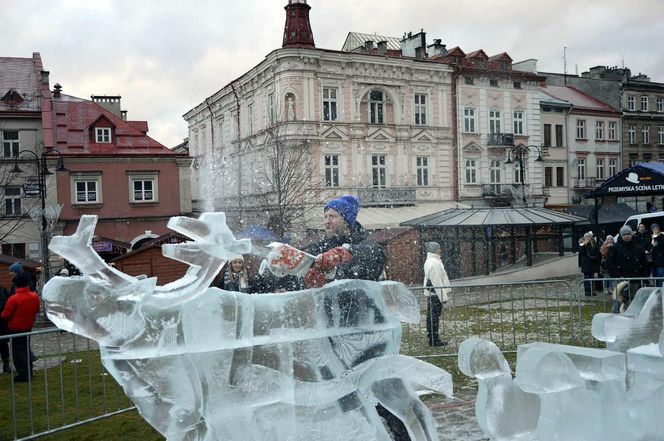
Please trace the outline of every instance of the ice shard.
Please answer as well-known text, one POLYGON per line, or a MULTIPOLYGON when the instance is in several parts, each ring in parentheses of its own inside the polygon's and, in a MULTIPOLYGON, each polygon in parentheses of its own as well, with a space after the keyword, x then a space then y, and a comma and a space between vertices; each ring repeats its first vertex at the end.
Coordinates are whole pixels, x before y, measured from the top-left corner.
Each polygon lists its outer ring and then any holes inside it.
POLYGON ((375 408, 378 402, 405 424, 413 440, 437 440, 436 428, 430 412, 417 396, 424 391, 453 394, 450 373, 422 361, 399 354, 402 321, 419 323, 419 310, 413 294, 401 283, 352 280, 338 281, 317 289, 275 294, 251 295, 208 287, 226 260, 250 250, 249 242, 234 239, 222 213, 204 213, 199 219, 173 218, 168 225, 195 240, 186 243, 164 246, 164 255, 190 264, 190 268, 182 279, 160 287, 153 278, 139 280, 106 265, 90 246, 97 217, 84 215, 74 236, 54 237, 50 248, 83 270, 82 278, 54 278, 46 284, 43 295, 49 317, 58 327, 99 341, 102 362, 149 423, 170 440, 212 441, 369 440, 389 441, 390 437, 375 408))

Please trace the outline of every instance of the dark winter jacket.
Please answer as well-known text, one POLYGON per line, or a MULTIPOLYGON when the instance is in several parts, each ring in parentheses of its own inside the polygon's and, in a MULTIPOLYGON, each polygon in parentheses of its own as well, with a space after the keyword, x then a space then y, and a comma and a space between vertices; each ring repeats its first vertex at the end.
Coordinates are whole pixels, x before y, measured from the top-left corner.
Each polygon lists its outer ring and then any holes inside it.
MULTIPOLYGON (((0 314, 1 314, 11 294, 6 288, 0 286, 0 314)), ((5 335, 8 330, 6 322, 0 318, 0 335, 5 335)))
POLYGON ((659 267, 664 267, 664 234, 660 233, 656 238, 654 238, 655 245, 651 247, 652 262, 652 266, 656 268, 659 267))
POLYGON ((579 265, 583 273, 595 273, 599 272, 601 260, 600 249, 595 241, 590 241, 589 243, 583 246, 579 246, 579 265))
POLYGON ((637 231, 634 235, 633 239, 631 240, 636 241, 637 245, 638 244, 646 251, 650 251, 651 245, 652 236, 647 232, 642 233, 637 231))
POLYGON ((633 239, 628 242, 623 241, 621 236, 614 246, 610 247, 609 252, 609 269, 611 277, 643 277, 649 275, 648 264, 644 249, 633 239))
POLYGON ((317 255, 336 247, 346 244, 350 245, 350 252, 352 256, 352 260, 337 267, 335 280, 349 279, 378 280, 382 274, 386 260, 386 256, 384 250, 381 245, 375 242, 366 240, 367 235, 366 231, 357 221, 351 232, 350 236, 340 235, 325 238, 306 247, 304 251, 313 255, 317 255))
POLYGON ((30 331, 35 321, 36 315, 39 311, 40 307, 39 297, 27 287, 19 287, 16 291, 8 300, 1 315, 2 320, 6 321, 9 330, 15 332, 21 332, 30 331))

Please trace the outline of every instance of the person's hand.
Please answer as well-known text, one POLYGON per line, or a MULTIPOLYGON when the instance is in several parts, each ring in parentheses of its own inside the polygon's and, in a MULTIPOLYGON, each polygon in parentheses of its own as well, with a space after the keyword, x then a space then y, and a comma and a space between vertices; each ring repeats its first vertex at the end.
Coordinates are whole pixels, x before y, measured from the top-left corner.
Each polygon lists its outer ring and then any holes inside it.
POLYGON ((313 265, 313 268, 326 273, 331 271, 342 263, 346 263, 352 260, 352 255, 346 247, 340 246, 331 249, 317 256, 313 265))

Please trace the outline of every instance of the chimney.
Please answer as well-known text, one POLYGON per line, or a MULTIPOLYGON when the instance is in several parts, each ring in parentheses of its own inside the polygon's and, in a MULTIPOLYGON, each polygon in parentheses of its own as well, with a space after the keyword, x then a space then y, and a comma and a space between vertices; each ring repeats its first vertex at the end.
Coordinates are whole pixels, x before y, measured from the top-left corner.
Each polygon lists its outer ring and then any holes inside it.
POLYGON ((405 38, 400 41, 401 51, 402 56, 408 57, 425 58, 426 56, 426 33, 422 30, 421 32, 416 34, 412 34, 412 32, 408 32, 405 37, 405 38))
POLYGON ((380 41, 377 43, 378 53, 383 55, 386 54, 387 50, 387 41, 380 41))
POLYGON ((111 96, 103 95, 92 95, 91 97, 92 101, 99 105, 116 116, 122 119, 121 100, 121 96, 117 95, 111 96))
POLYGON ((62 87, 59 83, 57 83, 54 85, 53 96, 55 98, 59 98, 61 97, 61 93, 62 87))
POLYGON ((434 57, 438 56, 443 57, 447 56, 448 52, 447 53, 446 45, 442 44, 442 40, 440 39, 434 39, 434 44, 428 46, 429 52, 430 57, 434 57))
POLYGON ((123 121, 127 121, 127 110, 121 110, 121 118, 123 121))
POLYGON ((312 30, 310 25, 309 14, 310 7, 305 0, 289 0, 288 4, 285 8, 286 12, 286 20, 282 47, 315 47, 312 30))
POLYGON ((371 40, 367 40, 365 43, 365 50, 369 51, 373 50, 374 46, 374 42, 371 40))

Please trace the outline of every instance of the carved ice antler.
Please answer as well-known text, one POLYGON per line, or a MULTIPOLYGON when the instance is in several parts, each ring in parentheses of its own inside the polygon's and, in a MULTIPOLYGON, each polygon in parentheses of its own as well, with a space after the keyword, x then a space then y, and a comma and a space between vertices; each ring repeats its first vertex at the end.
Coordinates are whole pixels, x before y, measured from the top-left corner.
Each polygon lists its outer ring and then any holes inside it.
POLYGON ((76 231, 72 236, 57 236, 53 237, 49 245, 49 249, 58 254, 64 257, 75 265, 82 273, 103 284, 120 288, 124 285, 130 284, 136 282, 136 278, 123 273, 107 265, 95 251, 91 245, 94 232, 97 221, 97 216, 93 215, 84 215, 81 218, 76 231))

